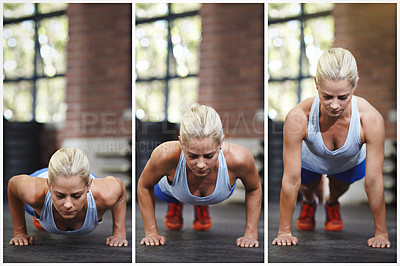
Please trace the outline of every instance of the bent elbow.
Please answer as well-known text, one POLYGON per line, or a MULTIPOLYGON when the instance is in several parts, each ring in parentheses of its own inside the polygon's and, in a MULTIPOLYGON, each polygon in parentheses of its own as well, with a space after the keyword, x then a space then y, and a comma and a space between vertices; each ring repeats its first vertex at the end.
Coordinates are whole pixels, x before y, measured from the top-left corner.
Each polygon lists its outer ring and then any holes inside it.
POLYGON ((299 175, 289 175, 284 173, 282 180, 282 187, 286 187, 287 186, 296 188, 300 188, 301 182, 301 176, 299 175))
POLYGON ((147 192, 150 193, 151 189, 151 188, 146 186, 143 181, 142 183, 140 179, 138 180, 137 189, 136 187, 138 197, 140 197, 147 192))
POLYGON ((382 175, 380 178, 372 177, 365 176, 364 187, 366 191, 366 192, 370 191, 374 189, 383 189, 383 182, 382 175))
POLYGON ((16 175, 12 177, 11 177, 8 182, 7 191, 9 193, 13 191, 14 191, 14 189, 17 183, 19 178, 20 178, 20 175, 16 175))

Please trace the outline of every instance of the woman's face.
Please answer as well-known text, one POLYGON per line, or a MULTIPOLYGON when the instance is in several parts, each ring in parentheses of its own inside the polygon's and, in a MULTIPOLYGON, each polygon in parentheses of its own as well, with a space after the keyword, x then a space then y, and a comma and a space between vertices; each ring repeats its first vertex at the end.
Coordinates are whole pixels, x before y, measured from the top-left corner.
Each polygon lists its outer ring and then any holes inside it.
POLYGON ((218 145, 214 139, 208 138, 201 138, 199 139, 190 139, 186 144, 182 146, 186 162, 188 167, 196 176, 200 177, 204 177, 214 170, 216 165, 217 165, 219 152, 222 144, 218 145))
POLYGON ((350 82, 346 80, 326 80, 321 84, 317 86, 319 96, 322 108, 321 108, 328 116, 333 117, 340 117, 347 109, 351 100, 354 90, 354 89, 350 82))
POLYGON ((53 203, 53 205, 59 214, 65 219, 72 219, 76 217, 78 213, 82 211, 86 205, 87 199, 87 194, 90 185, 86 185, 84 181, 81 177, 77 176, 73 176, 67 177, 62 176, 60 177, 54 178, 53 184, 49 186, 53 203))

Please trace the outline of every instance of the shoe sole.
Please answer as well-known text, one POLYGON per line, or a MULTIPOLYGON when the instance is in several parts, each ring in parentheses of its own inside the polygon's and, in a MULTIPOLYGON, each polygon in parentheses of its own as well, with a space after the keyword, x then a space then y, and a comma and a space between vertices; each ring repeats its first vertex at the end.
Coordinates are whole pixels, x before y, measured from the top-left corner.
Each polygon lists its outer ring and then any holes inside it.
POLYGON ((296 222, 296 226, 299 230, 310 231, 315 230, 315 224, 313 225, 307 225, 303 224, 299 221, 296 222))
POLYGON ((165 218, 164 223, 167 229, 174 231, 180 231, 182 229, 183 225, 183 223, 181 224, 175 225, 177 224, 172 224, 167 221, 167 218, 166 220, 165 218))
POLYGON ((328 225, 325 225, 325 230, 328 231, 342 231, 343 227, 343 224, 339 224, 335 225, 329 224, 331 225, 326 226, 328 225))
POLYGON ((193 224, 193 229, 197 231, 207 231, 211 229, 212 225, 213 224, 193 224))

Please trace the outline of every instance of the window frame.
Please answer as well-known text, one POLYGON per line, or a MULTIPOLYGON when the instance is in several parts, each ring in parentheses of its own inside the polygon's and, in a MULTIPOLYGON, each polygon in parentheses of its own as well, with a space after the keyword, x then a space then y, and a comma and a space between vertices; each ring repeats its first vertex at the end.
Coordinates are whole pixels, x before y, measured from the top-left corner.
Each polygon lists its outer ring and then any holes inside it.
POLYGON ((176 74, 171 76, 170 71, 170 58, 172 55, 173 44, 172 46, 171 26, 174 20, 181 18, 193 17, 199 15, 199 10, 188 11, 180 13, 171 13, 171 3, 168 3, 168 12, 166 15, 153 17, 149 18, 139 19, 135 19, 135 26, 143 24, 150 23, 162 20, 167 22, 167 45, 166 68, 166 76, 162 77, 140 78, 137 74, 135 83, 145 83, 155 81, 161 81, 165 82, 165 100, 164 111, 165 115, 164 117, 164 121, 168 121, 169 92, 169 81, 173 79, 184 79, 194 77, 198 77, 198 73, 190 73, 183 77, 176 74))
POLYGON ((304 37, 304 23, 310 19, 324 17, 332 15, 332 10, 318 12, 310 14, 304 13, 304 3, 300 3, 301 7, 301 13, 296 16, 292 16, 276 19, 268 19, 268 26, 275 24, 283 23, 296 20, 300 22, 300 45, 299 68, 299 72, 297 77, 287 77, 275 79, 268 76, 268 83, 273 82, 298 81, 297 96, 297 103, 301 103, 302 93, 302 81, 307 79, 314 78, 310 75, 303 75, 303 59, 305 56, 305 46, 306 48, 304 37))
POLYGON ((41 79, 50 79, 60 77, 65 77, 67 73, 57 73, 52 76, 47 76, 44 72, 43 75, 38 75, 38 68, 37 59, 40 54, 40 47, 38 29, 38 25, 43 19, 50 18, 59 17, 67 14, 66 9, 47 13, 38 13, 40 3, 34 3, 35 11, 33 15, 16 18, 8 19, 3 18, 3 26, 14 24, 21 23, 25 21, 34 21, 34 43, 33 72, 33 76, 29 77, 11 78, 6 78, 4 74, 3 84, 8 83, 17 83, 23 81, 31 81, 33 85, 32 90, 32 100, 33 98, 32 107, 32 121, 36 121, 37 94, 37 82, 41 79))

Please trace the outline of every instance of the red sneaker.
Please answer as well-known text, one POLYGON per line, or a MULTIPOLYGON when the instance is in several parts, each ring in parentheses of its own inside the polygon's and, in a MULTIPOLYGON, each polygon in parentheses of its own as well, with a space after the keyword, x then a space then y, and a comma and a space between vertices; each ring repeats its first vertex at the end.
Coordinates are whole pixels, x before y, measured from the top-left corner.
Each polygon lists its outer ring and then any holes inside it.
POLYGON ((343 221, 341 217, 340 206, 339 202, 338 202, 334 204, 324 204, 326 213, 325 231, 341 231, 343 228, 343 221))
POLYGON ((167 229, 177 231, 181 230, 183 226, 183 222, 182 211, 183 203, 181 202, 177 204, 175 203, 169 203, 168 206, 168 210, 164 220, 165 225, 167 229))
POLYGON ((300 230, 314 230, 315 228, 315 218, 314 218, 317 205, 316 199, 312 204, 304 203, 303 199, 301 201, 301 211, 296 223, 297 228, 300 230))
POLYGON ((41 225, 38 220, 34 217, 32 217, 32 222, 35 228, 36 228, 40 230, 45 230, 41 225))
POLYGON ((194 230, 201 231, 208 231, 212 226, 212 221, 210 216, 209 211, 208 205, 201 206, 197 205, 195 205, 194 208, 195 214, 195 218, 193 224, 193 226, 194 230))

